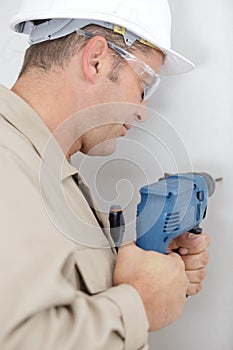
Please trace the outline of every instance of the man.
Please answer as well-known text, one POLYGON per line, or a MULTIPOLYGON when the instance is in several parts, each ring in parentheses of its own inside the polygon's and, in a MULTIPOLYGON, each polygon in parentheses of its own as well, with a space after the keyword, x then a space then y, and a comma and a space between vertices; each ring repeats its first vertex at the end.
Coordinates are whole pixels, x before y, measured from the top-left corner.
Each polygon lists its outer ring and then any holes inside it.
POLYGON ((199 236, 186 234, 172 243, 171 249, 179 249, 180 256, 173 252, 166 255, 140 249, 132 242, 121 247, 117 255, 110 238, 107 221, 95 206, 88 189, 69 161, 72 154, 79 151, 91 155, 109 155, 114 149, 116 139, 126 133, 134 119, 144 121, 146 101, 158 85, 160 73, 170 73, 186 71, 192 68, 192 64, 169 48, 170 26, 170 13, 166 0, 147 1, 142 4, 138 1, 111 4, 103 0, 98 2, 89 0, 82 4, 74 0, 62 1, 41 1, 36 5, 28 0, 24 0, 20 11, 11 24, 13 29, 29 35, 30 46, 26 53, 21 73, 11 91, 1 86, 0 113, 1 202, 1 294, 2 298, 0 343, 2 349, 146 349, 148 332, 160 329, 174 321, 181 315, 187 295, 196 294, 201 288, 208 256, 205 250, 209 243, 209 237, 203 233, 199 236))

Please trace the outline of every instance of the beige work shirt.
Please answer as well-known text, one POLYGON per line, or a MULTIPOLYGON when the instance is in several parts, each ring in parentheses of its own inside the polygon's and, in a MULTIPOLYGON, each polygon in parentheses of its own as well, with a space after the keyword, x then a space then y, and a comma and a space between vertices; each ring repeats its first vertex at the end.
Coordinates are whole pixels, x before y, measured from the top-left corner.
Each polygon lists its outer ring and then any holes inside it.
POLYGON ((0 288, 0 350, 69 350, 73 349, 88 350, 147 349, 148 323, 142 301, 136 290, 128 284, 113 287, 113 273, 116 256, 115 250, 111 246, 111 240, 108 229, 101 229, 100 224, 107 226, 106 220, 101 213, 90 208, 94 203, 86 186, 77 174, 77 170, 66 160, 60 148, 41 119, 27 103, 5 87, 0 86, 0 162, 1 166, 0 177, 0 233, 1 237, 0 252, 1 283, 0 288), (77 181, 72 178, 74 174, 77 181))

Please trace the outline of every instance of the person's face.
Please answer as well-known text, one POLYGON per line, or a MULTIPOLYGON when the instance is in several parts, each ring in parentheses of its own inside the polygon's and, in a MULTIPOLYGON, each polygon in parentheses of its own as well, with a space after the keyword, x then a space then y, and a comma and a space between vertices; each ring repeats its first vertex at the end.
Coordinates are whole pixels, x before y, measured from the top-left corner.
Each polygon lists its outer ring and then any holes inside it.
MULTIPOLYGON (((107 77, 101 83, 95 96, 95 117, 90 117, 85 118, 86 122, 90 125, 86 127, 84 132, 79 140, 79 150, 84 154, 101 156, 108 155, 114 152, 116 145, 116 140, 120 137, 125 136, 131 125, 134 120, 142 122, 147 118, 146 111, 146 106, 147 102, 142 99, 144 91, 142 80, 126 60, 117 73, 117 79, 112 80, 107 77)), ((156 50, 150 50, 148 54, 138 52, 133 54, 143 62, 151 67, 155 72, 159 74, 163 59, 163 54, 156 50)), ((75 144, 74 149, 72 153, 75 153, 75 144)))

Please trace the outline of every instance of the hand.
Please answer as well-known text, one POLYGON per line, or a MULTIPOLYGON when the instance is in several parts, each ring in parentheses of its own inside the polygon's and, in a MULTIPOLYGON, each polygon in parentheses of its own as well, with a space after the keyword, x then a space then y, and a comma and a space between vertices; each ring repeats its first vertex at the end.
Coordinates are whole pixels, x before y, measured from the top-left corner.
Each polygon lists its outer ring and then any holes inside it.
POLYGON ((189 282, 185 272, 184 263, 178 254, 172 253, 166 255, 151 251, 145 251, 135 245, 135 243, 131 243, 121 247, 119 250, 114 275, 114 285, 125 284, 129 284, 135 288, 141 297, 144 304, 150 327, 150 331, 158 330, 166 326, 177 319, 181 315, 186 299, 186 295, 189 282))
POLYGON ((173 250, 178 251, 183 261, 184 261, 186 273, 189 280, 189 285, 187 291, 187 295, 193 295, 198 293, 202 288, 202 283, 206 275, 206 266, 208 262, 208 254, 205 249, 209 246, 210 240, 209 236, 204 233, 198 234, 186 233, 181 236, 173 240, 169 246, 169 250, 173 250))

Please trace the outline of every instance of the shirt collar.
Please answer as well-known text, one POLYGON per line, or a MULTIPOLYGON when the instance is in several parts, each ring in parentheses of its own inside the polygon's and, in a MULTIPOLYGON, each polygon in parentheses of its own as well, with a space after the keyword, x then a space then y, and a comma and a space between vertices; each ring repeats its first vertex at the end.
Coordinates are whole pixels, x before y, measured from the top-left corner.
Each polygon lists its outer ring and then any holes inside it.
POLYGON ((9 123, 10 123, 29 140, 40 157, 51 164, 50 165, 56 172, 59 171, 61 181, 68 177, 77 173, 77 169, 68 162, 60 146, 52 134, 38 114, 34 111, 32 107, 16 94, 4 86, 0 85, 0 112, 9 123))

